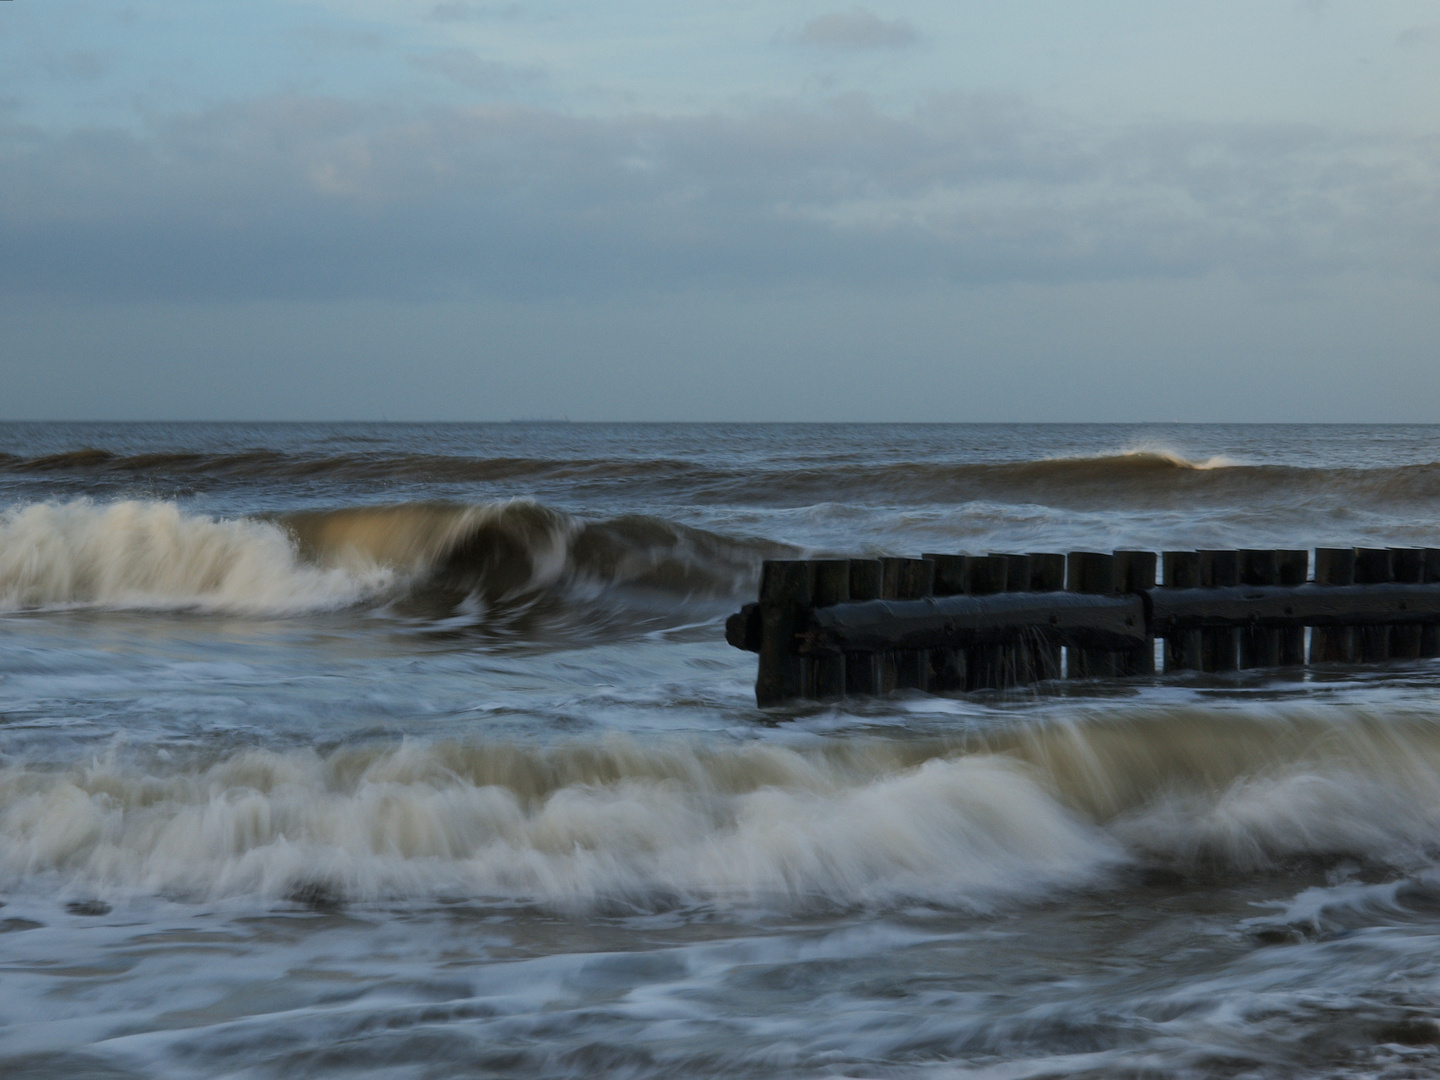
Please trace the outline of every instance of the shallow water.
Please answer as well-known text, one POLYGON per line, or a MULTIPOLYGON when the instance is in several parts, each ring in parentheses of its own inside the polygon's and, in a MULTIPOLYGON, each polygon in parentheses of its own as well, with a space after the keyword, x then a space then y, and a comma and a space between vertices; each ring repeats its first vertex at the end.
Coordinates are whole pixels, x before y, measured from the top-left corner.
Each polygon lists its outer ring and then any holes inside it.
POLYGON ((723 644, 723 618, 753 594, 761 559, 785 554, 1438 543, 1440 429, 1427 427, 408 425, 9 425, 0 425, 0 1065, 5 1076, 1430 1076, 1440 1069, 1440 665, 1198 675, 756 710, 753 657, 723 644))

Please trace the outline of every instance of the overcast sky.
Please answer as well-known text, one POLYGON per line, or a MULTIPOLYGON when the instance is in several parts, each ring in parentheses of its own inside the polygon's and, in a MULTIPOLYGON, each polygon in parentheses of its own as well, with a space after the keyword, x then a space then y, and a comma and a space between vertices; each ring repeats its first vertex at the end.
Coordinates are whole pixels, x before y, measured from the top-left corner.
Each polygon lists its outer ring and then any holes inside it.
POLYGON ((1240 420, 1440 421, 1440 6, 1432 0, 1051 0, 908 2, 577 0, 6 0, 0 3, 0 418, 233 419, 1240 420))

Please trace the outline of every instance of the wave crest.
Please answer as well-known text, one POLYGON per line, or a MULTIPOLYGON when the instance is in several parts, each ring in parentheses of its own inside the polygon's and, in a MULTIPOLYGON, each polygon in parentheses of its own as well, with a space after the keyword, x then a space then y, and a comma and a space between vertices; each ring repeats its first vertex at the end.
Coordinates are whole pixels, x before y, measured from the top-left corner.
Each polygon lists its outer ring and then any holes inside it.
POLYGON ((337 483, 503 484, 530 490, 546 490, 547 486, 647 495, 680 502, 806 505, 818 502, 1023 503, 1086 507, 1191 505, 1196 500, 1219 502, 1315 500, 1334 505, 1427 504, 1440 496, 1440 462, 1361 467, 1245 462, 1222 455, 1191 459, 1168 446, 1144 444, 1097 455, 1002 461, 889 460, 878 462, 845 457, 821 465, 808 458, 728 465, 676 456, 551 458, 518 456, 478 457, 414 453, 300 453, 258 449, 225 453, 173 452, 122 454, 93 447, 44 456, 0 455, 0 475, 49 477, 58 474, 86 477, 99 484, 124 483, 141 476, 155 483, 224 483, 305 479, 337 483))
POLYGON ((977 911, 1103 880, 1121 867, 1159 864, 1185 874, 1247 876, 1302 859, 1345 857, 1409 871, 1434 861, 1440 814, 1440 724, 1435 718, 1292 714, 1248 719, 1219 713, 1169 712, 1036 725, 950 743, 863 739, 805 747, 617 741, 544 747, 484 741, 353 746, 332 752, 242 750, 211 760, 143 765, 110 757, 58 771, 16 765, 0 770, 0 880, 17 886, 38 875, 69 888, 157 891, 195 896, 310 894, 355 899, 444 894, 572 909, 756 903, 792 908, 922 902, 977 911))
POLYGON ((391 570, 377 565, 362 570, 319 566, 302 561, 286 532, 273 523, 245 519, 221 520, 183 512, 173 502, 127 501, 98 505, 83 500, 66 503, 37 503, 0 512, 0 611, 65 605, 141 608, 187 607, 208 610, 279 614, 340 608, 385 590, 395 577, 391 570))
POLYGON ((428 609, 447 609, 471 599, 484 608, 525 601, 559 589, 592 594, 620 586, 687 595, 729 596, 753 587, 761 559, 794 551, 784 545, 728 538, 673 522, 634 514, 591 522, 524 500, 473 506, 423 503, 304 512, 261 518, 220 519, 184 511, 172 502, 132 500, 101 504, 79 500, 14 507, 0 514, 0 610, 69 606, 168 608, 278 614, 337 609, 368 601, 397 600, 428 609))

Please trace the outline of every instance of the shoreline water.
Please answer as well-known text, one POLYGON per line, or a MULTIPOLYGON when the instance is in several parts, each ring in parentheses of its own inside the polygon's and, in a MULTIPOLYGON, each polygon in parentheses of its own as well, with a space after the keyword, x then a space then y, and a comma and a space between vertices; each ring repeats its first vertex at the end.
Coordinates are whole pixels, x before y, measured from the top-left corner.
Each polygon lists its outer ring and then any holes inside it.
POLYGON ((1431 662, 1273 674, 1182 675, 937 697, 914 694, 761 713, 753 707, 754 658, 724 645, 723 617, 753 593, 760 560, 773 554, 1193 546, 1435 545, 1440 534, 1440 427, 609 425, 0 425, 0 1068, 22 1076, 702 1075, 707 1076, 1416 1076, 1440 1068, 1440 920, 1440 667, 1431 662))

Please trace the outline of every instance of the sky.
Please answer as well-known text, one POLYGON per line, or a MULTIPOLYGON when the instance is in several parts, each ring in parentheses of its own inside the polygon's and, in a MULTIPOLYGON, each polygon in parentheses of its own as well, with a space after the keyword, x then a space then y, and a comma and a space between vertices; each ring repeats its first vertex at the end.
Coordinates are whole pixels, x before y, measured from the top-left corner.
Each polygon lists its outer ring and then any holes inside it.
POLYGON ((1440 7, 1431 0, 1069 0, 731 1, 589 0, 0 0, 0 419, 1075 421, 1440 421, 1440 7))

